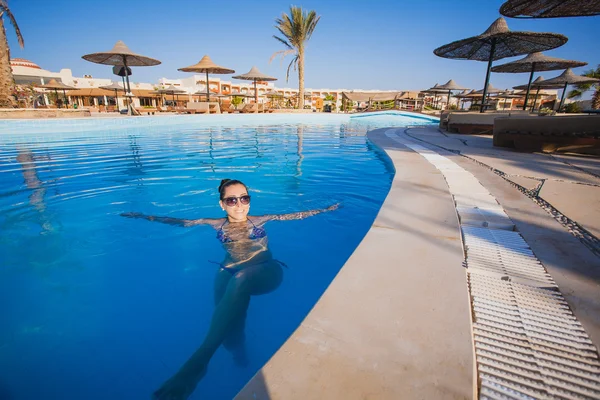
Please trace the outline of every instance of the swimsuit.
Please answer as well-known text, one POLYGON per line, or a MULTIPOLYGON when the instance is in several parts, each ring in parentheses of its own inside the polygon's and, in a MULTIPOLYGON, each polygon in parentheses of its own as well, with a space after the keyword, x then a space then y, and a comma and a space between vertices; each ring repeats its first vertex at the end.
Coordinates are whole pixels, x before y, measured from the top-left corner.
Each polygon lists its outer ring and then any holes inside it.
MULTIPOLYGON (((248 237, 250 240, 254 240, 267 237, 265 229, 258 227, 249 219, 253 227, 248 237)), ((226 223, 228 223, 227 219, 221 226, 217 232, 217 239, 223 243, 231 243, 236 241, 232 239, 224 232, 223 228, 226 223)), ((234 275, 238 272, 245 268, 243 266, 231 267, 227 267, 221 263, 210 261, 216 264, 220 265, 221 269, 222 269, 234 275)), ((281 266, 287 267, 287 265, 279 260, 270 259, 275 262, 281 266)))
MULTIPOLYGON (((251 232, 248 238, 252 240, 258 239, 266 237, 266 232, 262 227, 257 227, 252 221, 248 219, 251 223, 253 227, 251 232)), ((235 241, 229 237, 223 230, 224 225, 229 222, 226 220, 219 229, 217 233, 217 239, 223 243, 230 243, 235 241)))

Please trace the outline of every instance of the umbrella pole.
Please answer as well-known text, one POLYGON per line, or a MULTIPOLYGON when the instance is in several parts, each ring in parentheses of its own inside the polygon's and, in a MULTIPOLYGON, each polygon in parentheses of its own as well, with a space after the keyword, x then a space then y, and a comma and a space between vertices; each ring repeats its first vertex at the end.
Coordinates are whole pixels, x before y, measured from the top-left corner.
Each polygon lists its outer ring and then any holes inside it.
POLYGON ((65 89, 63 89, 63 93, 65 108, 69 108, 68 107, 67 99, 65 89))
MULTIPOLYGON (((126 57, 123 55, 124 72, 127 85, 127 93, 131 93, 130 87, 130 83, 129 78, 126 61, 126 57)), ((135 115, 134 111, 133 110, 133 106, 132 101, 130 96, 129 98, 128 111, 128 115, 135 115)))
POLYGON ((564 99, 566 92, 568 83, 566 82, 564 86, 562 95, 561 96, 561 100, 557 112, 561 112, 560 111, 563 105, 564 99))
POLYGON ((491 70, 494 55, 496 46, 496 40, 494 37, 492 40, 491 47, 490 56, 487 69, 484 87, 483 89, 482 104, 480 109, 480 113, 484 113, 485 109, 485 104, 489 81, 491 70))
POLYGON ((116 88, 115 91, 115 100, 117 112, 119 110, 118 101, 118 93, 116 88))
POLYGON ((450 104, 451 94, 451 90, 449 90, 448 95, 448 100, 447 109, 450 110, 450 104))
MULTIPOLYGON (((57 90, 55 87, 55 91, 56 103, 58 103, 58 98, 59 100, 57 90)), ((56 108, 61 108, 61 106, 57 104, 58 107, 56 108)))
POLYGON ((534 95, 534 100, 531 108, 531 112, 533 112, 535 109, 535 105, 537 100, 538 94, 539 96, 540 87, 538 86, 535 96, 534 95))
POLYGON ((255 97, 256 109, 256 113, 258 113, 258 99, 257 86, 256 79, 254 79, 254 85, 255 97))
POLYGON ((526 93, 525 102, 524 100, 523 110, 526 110, 527 106, 528 98, 530 92, 531 84, 534 73, 535 67, 535 63, 532 64, 532 69, 530 75, 526 93))
POLYGON ((209 85, 208 74, 208 70, 206 70, 206 81, 207 97, 207 102, 210 102, 209 91, 209 85))

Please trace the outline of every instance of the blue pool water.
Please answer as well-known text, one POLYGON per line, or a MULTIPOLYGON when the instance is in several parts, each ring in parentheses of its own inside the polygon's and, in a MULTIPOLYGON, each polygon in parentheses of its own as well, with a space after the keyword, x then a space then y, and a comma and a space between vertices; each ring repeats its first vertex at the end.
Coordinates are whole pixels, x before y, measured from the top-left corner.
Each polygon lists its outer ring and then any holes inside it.
POLYGON ((272 292, 250 298, 245 327, 246 360, 236 361, 230 352, 221 346, 210 362, 207 373, 190 398, 231 399, 285 341, 309 311, 365 235, 388 192, 394 172, 386 156, 366 139, 365 131, 379 127, 430 124, 431 120, 388 113, 359 118, 337 115, 182 117, 11 122, 0 123, 0 304, 0 399, 20 400, 39 399, 149 399, 152 393, 183 364, 202 342, 214 313, 214 280, 224 251, 210 226, 186 228, 120 217, 120 213, 133 212, 185 218, 222 217, 216 188, 223 177, 245 181, 252 196, 251 215, 287 213, 326 207, 339 201, 341 209, 298 221, 273 221, 265 224, 273 257, 287 264, 281 284, 272 292))

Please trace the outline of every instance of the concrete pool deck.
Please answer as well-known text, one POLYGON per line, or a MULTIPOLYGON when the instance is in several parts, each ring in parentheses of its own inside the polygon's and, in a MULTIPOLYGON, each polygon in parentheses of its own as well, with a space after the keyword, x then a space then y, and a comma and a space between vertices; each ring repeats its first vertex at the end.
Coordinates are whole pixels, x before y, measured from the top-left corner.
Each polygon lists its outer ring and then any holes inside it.
MULTIPOLYGON (((305 320, 280 349, 238 395, 236 399, 324 399, 473 398, 477 392, 479 378, 474 350, 471 303, 459 220, 453 199, 443 173, 412 148, 423 146, 440 154, 474 176, 497 201, 512 221, 516 229, 551 276, 596 348, 600 345, 600 256, 597 238, 600 232, 600 159, 592 157, 520 153, 493 147, 491 137, 442 134, 435 127, 380 129, 368 133, 370 140, 385 150, 397 170, 389 193, 368 233, 305 320)), ((587 384, 586 395, 599 393, 596 374, 587 384)), ((590 371, 597 371, 597 351, 590 350, 590 371)))

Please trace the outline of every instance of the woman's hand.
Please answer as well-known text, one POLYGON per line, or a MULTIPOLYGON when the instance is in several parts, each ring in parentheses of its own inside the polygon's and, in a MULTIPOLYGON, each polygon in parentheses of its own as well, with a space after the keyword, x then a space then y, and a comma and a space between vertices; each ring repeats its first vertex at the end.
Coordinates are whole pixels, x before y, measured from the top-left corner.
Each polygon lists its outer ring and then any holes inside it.
POLYGON ((333 211, 339 208, 340 204, 341 203, 337 203, 325 209, 325 211, 333 211))

